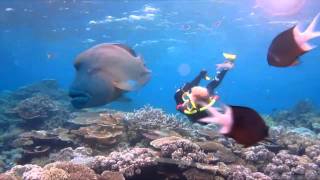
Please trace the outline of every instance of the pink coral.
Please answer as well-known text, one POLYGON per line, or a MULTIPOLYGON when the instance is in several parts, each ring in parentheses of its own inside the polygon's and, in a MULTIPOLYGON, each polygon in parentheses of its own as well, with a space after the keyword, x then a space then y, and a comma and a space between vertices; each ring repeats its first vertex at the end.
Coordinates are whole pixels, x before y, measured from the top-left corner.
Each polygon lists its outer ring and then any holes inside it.
POLYGON ((68 173, 69 175, 69 180, 97 180, 97 177, 94 171, 91 169, 83 165, 75 164, 67 162, 54 162, 56 163, 52 163, 45 166, 44 169, 49 169, 54 168, 61 169, 68 173))
POLYGON ((131 149, 126 150, 119 152, 113 152, 108 156, 107 157, 103 156, 95 156, 91 166, 95 171, 101 172, 107 170, 118 171, 122 173, 126 176, 132 176, 136 174, 140 174, 142 170, 142 168, 152 166, 156 164, 155 157, 156 157, 156 153, 150 149, 146 148, 133 148, 131 149))
POLYGON ((172 137, 166 137, 155 140, 151 142, 151 145, 157 148, 161 148, 161 153, 163 157, 169 157, 175 160, 180 160, 185 163, 187 164, 191 164, 193 162, 209 163, 208 157, 200 148, 200 146, 194 143, 193 143, 189 140, 178 137, 170 136, 172 137))
POLYGON ((315 180, 320 176, 319 171, 320 173, 320 168, 315 164, 306 156, 298 156, 289 154, 285 151, 282 151, 276 155, 272 160, 272 162, 267 165, 264 171, 268 175, 273 179, 306 179, 310 180, 314 179, 315 180))

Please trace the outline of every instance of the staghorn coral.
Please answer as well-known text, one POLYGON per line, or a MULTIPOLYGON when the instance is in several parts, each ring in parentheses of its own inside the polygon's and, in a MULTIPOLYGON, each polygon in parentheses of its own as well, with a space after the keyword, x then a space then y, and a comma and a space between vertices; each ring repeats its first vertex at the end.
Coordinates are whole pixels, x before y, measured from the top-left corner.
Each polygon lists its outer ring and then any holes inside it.
POLYGON ((149 105, 147 105, 142 108, 134 111, 134 112, 125 114, 125 119, 129 124, 130 122, 130 126, 135 126, 140 127, 144 129, 156 129, 161 127, 174 128, 190 128, 190 124, 188 120, 179 119, 178 116, 166 114, 163 110, 158 108, 154 108, 149 105))
MULTIPOLYGON (((210 129, 206 127, 202 126, 197 123, 191 123, 186 117, 177 115, 170 114, 166 114, 163 110, 159 108, 155 108, 149 105, 144 106, 144 107, 134 111, 134 112, 123 113, 124 115, 124 123, 127 130, 126 135, 127 133, 127 142, 132 145, 139 143, 143 137, 147 136, 147 137, 152 139, 153 134, 148 133, 148 131, 155 131, 160 129, 162 130, 173 130, 180 135, 185 136, 191 137, 195 139, 199 139, 203 138, 197 130, 210 129), (147 130, 147 134, 146 133, 147 130)), ((144 143, 149 143, 147 142, 141 142, 144 143)))
POLYGON ((189 140, 178 137, 172 136, 170 137, 166 137, 155 140, 150 143, 153 147, 161 149, 161 153, 162 157, 168 157, 173 159, 182 161, 185 164, 190 164, 194 162, 206 163, 210 162, 209 161, 208 155, 201 151, 200 146, 196 145, 198 144, 193 143, 189 140))
POLYGON ((288 151, 281 151, 273 158, 271 163, 268 164, 264 170, 264 172, 268 175, 273 179, 305 179, 312 180, 318 179, 316 178, 320 176, 320 168, 315 164, 306 156, 301 156, 291 155, 286 152, 288 151))

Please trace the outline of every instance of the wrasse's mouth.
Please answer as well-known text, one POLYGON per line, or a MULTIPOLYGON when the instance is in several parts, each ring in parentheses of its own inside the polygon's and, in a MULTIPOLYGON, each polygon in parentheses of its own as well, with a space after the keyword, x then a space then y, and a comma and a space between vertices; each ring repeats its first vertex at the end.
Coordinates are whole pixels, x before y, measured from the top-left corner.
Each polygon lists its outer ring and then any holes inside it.
POLYGON ((69 92, 69 96, 73 99, 71 99, 71 104, 76 108, 84 108, 86 104, 87 104, 91 97, 89 94, 82 91, 72 90, 72 88, 69 92))

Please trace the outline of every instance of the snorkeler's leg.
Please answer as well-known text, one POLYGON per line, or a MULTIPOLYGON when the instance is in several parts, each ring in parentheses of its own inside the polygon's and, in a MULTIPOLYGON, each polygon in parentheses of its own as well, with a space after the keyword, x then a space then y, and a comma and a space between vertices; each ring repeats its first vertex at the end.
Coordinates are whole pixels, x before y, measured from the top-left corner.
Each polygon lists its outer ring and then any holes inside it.
POLYGON ((207 71, 205 70, 201 70, 201 72, 190 82, 186 83, 182 89, 184 92, 188 91, 195 86, 198 86, 202 78, 203 80, 207 74, 207 71))
POLYGON ((209 94, 213 95, 214 93, 214 89, 219 86, 219 85, 222 81, 224 77, 228 71, 228 70, 225 69, 221 71, 217 71, 216 75, 212 81, 207 85, 207 89, 209 92, 209 94))

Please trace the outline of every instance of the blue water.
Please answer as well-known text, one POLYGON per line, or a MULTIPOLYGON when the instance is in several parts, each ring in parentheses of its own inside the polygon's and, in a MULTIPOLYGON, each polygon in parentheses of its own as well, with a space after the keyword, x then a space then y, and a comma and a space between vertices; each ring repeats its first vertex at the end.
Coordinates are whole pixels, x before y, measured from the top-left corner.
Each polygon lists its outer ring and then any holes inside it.
MULTIPOLYGON (((238 55, 235 67, 227 75, 223 82, 217 90, 223 102, 229 104, 251 106, 263 114, 278 109, 289 108, 299 101, 305 99, 309 99, 319 105, 320 101, 320 49, 315 49, 302 57, 299 65, 291 68, 281 69, 268 66, 266 59, 267 49, 273 38, 282 31, 292 26, 294 21, 306 26, 310 21, 320 10, 320 2, 316 0, 309 0, 299 12, 293 15, 284 17, 271 16, 255 6, 255 0, 178 0, 132 1, 112 0, 108 1, 96 0, 68 0, 64 1, 56 0, 1 0, 0 5, 0 90, 14 90, 19 87, 45 79, 56 79, 63 88, 67 89, 74 78, 73 61, 77 54, 94 45, 104 42, 119 42, 127 44, 144 57, 146 65, 152 70, 152 80, 139 91, 126 94, 134 100, 130 103, 113 103, 106 106, 126 110, 135 109, 147 104, 163 108, 169 112, 175 112, 175 103, 172 98, 176 89, 191 79, 203 68, 209 70, 209 75, 213 76, 215 72, 215 64, 223 61, 222 52, 230 52, 238 55), (190 68, 190 72, 179 73, 180 66, 190 68)), ((320 45, 320 38, 311 41, 316 45, 320 45)), ((320 24, 316 27, 320 30, 320 24)))

